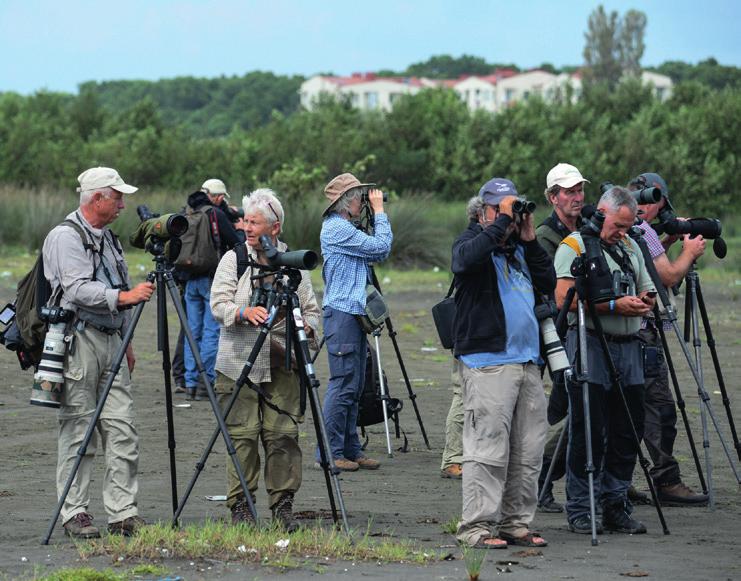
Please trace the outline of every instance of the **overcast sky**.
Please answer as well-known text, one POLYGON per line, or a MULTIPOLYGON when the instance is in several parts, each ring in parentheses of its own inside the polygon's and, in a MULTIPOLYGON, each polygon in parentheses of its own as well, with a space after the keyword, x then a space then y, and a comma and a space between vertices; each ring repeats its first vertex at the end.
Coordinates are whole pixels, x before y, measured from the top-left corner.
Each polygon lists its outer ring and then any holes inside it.
MULTIPOLYGON (((262 2, 250 0, 0 0, 0 90, 27 93, 42 89, 74 92, 81 81, 94 80, 167 78, 186 75, 206 77, 243 74, 253 70, 308 75, 323 71, 343 74, 387 68, 399 70, 437 54, 473 54, 492 62, 512 62, 527 69, 548 61, 556 66, 581 64, 587 18, 598 2, 579 0, 368 0, 271 0, 262 2)), ((603 3, 608 11, 614 9, 622 14, 632 7, 645 11, 648 21, 643 66, 660 64, 669 59, 695 63, 713 55, 720 63, 741 66, 741 0, 617 0, 603 3)))

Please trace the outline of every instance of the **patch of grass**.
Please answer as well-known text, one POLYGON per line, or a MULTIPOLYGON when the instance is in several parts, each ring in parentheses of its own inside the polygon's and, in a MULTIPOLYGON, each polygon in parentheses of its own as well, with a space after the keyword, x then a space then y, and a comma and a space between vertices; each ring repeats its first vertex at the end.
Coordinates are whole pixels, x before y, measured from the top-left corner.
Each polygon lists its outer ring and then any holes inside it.
POLYGON ((210 521, 200 525, 192 525, 179 530, 173 529, 167 524, 158 524, 145 527, 132 539, 110 536, 78 545, 79 554, 83 559, 98 555, 107 555, 114 559, 123 558, 146 560, 169 558, 198 559, 204 558, 261 563, 282 567, 293 567, 293 563, 308 558, 330 558, 354 561, 407 562, 421 564, 436 559, 439 555, 426 553, 406 539, 390 538, 372 539, 368 530, 361 536, 355 534, 352 541, 343 533, 316 523, 289 535, 274 527, 256 529, 248 526, 232 526, 222 522, 210 521))
POLYGON ((482 549, 474 548, 465 544, 463 547, 463 558, 467 573, 470 581, 477 581, 479 578, 481 567, 486 557, 487 549, 482 549))
POLYGON ((455 535, 458 527, 458 523, 459 517, 451 517, 449 520, 441 524, 442 531, 446 533, 451 535, 455 535))
POLYGON ((125 581, 130 578, 127 574, 116 572, 110 569, 100 571, 87 567, 77 568, 61 569, 40 578, 34 578, 38 581, 125 581))
POLYGON ((417 326, 411 323, 405 323, 400 327, 400 332, 406 334, 414 334, 418 333, 419 330, 417 326))
POLYGON ((146 575, 150 575, 162 577, 168 574, 169 570, 163 566, 156 564, 148 563, 144 563, 136 566, 131 569, 131 574, 141 576, 146 575))

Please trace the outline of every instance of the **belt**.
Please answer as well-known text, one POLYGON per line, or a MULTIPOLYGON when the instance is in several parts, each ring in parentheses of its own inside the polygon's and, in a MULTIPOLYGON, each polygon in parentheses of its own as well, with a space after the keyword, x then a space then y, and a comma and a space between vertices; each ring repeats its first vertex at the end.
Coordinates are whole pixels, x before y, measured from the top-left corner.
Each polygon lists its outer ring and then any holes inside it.
MULTIPOLYGON (((622 335, 614 335, 603 332, 603 335, 607 341, 613 343, 630 343, 639 340, 638 334, 622 335)), ((587 334, 597 337, 597 332, 591 329, 587 329, 587 334)), ((577 331, 577 326, 570 326, 569 330, 577 331)))
POLYGON ((76 330, 81 330, 87 327, 90 327, 108 335, 120 334, 120 329, 116 328, 111 328, 100 325, 86 321, 78 320, 75 326, 76 330))

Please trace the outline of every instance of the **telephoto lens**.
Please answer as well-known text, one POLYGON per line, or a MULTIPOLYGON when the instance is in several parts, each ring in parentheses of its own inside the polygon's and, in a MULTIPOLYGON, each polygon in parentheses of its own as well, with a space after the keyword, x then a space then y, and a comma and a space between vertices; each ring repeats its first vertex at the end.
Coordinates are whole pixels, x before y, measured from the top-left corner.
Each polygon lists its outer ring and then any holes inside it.
POLYGON ((45 338, 42 355, 34 379, 30 401, 30 404, 46 407, 60 408, 64 382, 63 368, 67 347, 65 339, 66 321, 50 324, 45 338))
POLYGON ((552 317, 552 308, 550 304, 542 304, 536 306, 534 310, 537 319, 538 319, 545 352, 547 361, 551 374, 564 370, 571 366, 560 338, 556 330, 552 317))

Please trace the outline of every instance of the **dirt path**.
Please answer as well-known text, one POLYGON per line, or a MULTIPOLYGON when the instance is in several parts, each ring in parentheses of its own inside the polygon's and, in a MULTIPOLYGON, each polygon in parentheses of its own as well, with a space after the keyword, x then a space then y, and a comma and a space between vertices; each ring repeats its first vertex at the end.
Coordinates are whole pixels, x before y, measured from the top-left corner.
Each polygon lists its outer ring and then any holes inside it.
MULTIPOLYGON (((409 439, 410 451, 386 458, 382 425, 370 430, 369 454, 385 462, 380 471, 342 475, 342 487, 352 526, 377 534, 412 539, 426 547, 455 554, 456 559, 422 567, 368 563, 329 563, 320 578, 465 579, 465 568, 452 537, 442 531, 441 525, 460 514, 460 483, 439 478, 440 455, 444 442, 444 425, 449 403, 449 360, 444 350, 428 351, 427 347, 438 347, 428 310, 442 292, 400 293, 390 296, 395 325, 432 449, 426 450, 388 338, 383 343, 385 365, 393 395, 405 398, 401 424, 409 439)), ((481 577, 488 580, 505 571, 520 579, 616 579, 627 573, 645 572, 653 579, 741 579, 741 561, 737 544, 741 518, 741 495, 715 432, 710 435, 717 503, 716 510, 665 508, 671 536, 663 536, 653 507, 637 507, 637 515, 650 529, 644 536, 603 535, 600 547, 590 547, 589 538, 568 533, 563 515, 537 515, 535 525, 551 543, 539 556, 513 557, 514 550, 490 552, 481 577), (511 566, 495 562, 513 560, 511 566)), ((20 371, 13 354, 3 349, 0 353, 0 562, 0 579, 26 577, 62 566, 79 566, 77 553, 58 525, 49 548, 39 544, 55 504, 54 476, 56 419, 52 411, 27 405, 32 377, 20 371)), ((142 453, 140 468, 140 511, 147 520, 169 520, 171 505, 163 385, 160 354, 156 351, 155 308, 148 305, 134 340, 138 363, 134 377, 142 453)), ((705 293, 736 420, 741 424, 741 394, 737 388, 741 377, 741 324, 735 297, 725 288, 706 288, 705 293)), ((215 424, 208 402, 195 402, 191 408, 175 408, 179 488, 182 492, 215 424)), ((205 495, 224 494, 224 447, 218 443, 183 514, 185 523, 223 517, 228 513, 222 503, 205 501, 205 495)), ((233 563, 168 561, 165 565, 185 579, 302 578, 317 575, 306 568, 285 574, 233 563)), ((313 426, 307 422, 301 431, 304 448, 304 484, 297 498, 296 509, 315 511, 329 508, 322 473, 313 470, 313 426)), ((673 352, 683 384, 696 440, 701 443, 699 408, 678 348, 673 352)), ((709 354, 706 359, 706 375, 716 415, 731 446, 725 411, 716 390, 709 354)), ((696 487, 697 478, 682 427, 676 450, 687 482, 696 487)), ((103 462, 97 460, 90 508, 100 524, 106 522, 99 493, 103 462)), ((318 375, 323 384, 327 376, 325 354, 318 359, 318 375)), ((270 513, 261 489, 257 507, 264 519, 270 513)), ((110 560, 100 558, 89 563, 97 567, 111 566, 110 560)), ((2 304, 11 296, 8 288, 0 289, 2 304)), ((556 494, 563 501, 563 483, 556 483, 556 494)), ((641 474, 635 480, 643 487, 641 474)))

